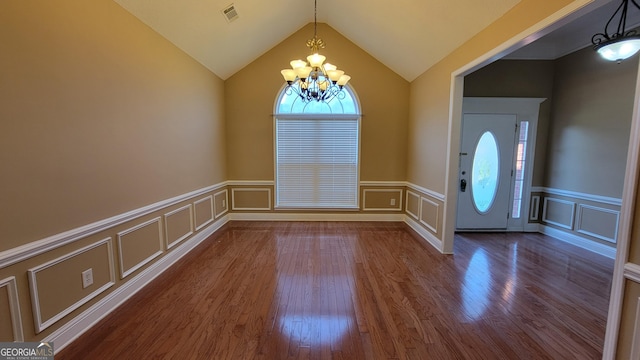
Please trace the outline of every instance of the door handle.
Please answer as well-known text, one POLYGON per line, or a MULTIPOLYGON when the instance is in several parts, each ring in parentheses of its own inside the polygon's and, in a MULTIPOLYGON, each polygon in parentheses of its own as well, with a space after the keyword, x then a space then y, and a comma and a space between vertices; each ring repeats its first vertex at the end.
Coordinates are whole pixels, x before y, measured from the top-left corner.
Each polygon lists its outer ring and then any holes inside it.
POLYGON ((465 192, 466 190, 467 185, 467 181, 465 179, 461 179, 460 182, 460 190, 461 192, 465 192))

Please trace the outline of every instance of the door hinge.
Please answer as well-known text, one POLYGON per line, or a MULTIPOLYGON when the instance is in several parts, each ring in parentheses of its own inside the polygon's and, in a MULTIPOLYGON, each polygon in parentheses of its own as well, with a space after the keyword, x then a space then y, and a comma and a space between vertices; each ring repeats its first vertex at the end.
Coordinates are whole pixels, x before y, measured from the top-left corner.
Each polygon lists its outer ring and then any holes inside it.
POLYGON ((514 172, 512 168, 511 171, 511 177, 513 177, 514 172))
POLYGON ((508 211, 507 213, 507 219, 511 218, 510 217, 510 213, 508 211))

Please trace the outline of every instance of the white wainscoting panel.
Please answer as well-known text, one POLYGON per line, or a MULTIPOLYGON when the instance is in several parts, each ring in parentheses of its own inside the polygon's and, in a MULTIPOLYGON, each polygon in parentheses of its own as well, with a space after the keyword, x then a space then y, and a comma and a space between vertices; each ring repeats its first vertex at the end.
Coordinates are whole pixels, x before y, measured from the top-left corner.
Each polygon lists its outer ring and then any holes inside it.
POLYGON ((363 211, 402 211, 403 205, 402 189, 363 189, 363 211), (383 208, 371 208, 367 207, 367 202, 366 200, 368 192, 381 192, 385 193, 398 192, 398 203, 395 207, 383 208))
POLYGON ((267 211, 271 210, 272 206, 271 197, 271 188, 232 188, 232 210, 247 211, 267 211), (268 205, 266 208, 254 207, 240 207, 236 205, 235 200, 235 194, 241 192, 266 192, 268 199, 268 205))
POLYGON ((531 197, 530 215, 529 220, 533 221, 537 221, 539 218, 539 214, 540 196, 536 195, 531 197))
POLYGON ((154 263, 108 294, 79 315, 67 322, 47 336, 41 341, 52 341, 56 343, 55 352, 57 353, 63 349, 123 303, 132 296, 141 290, 150 282, 169 268, 177 261, 205 240, 228 221, 228 217, 224 216, 186 241, 177 246, 176 249, 170 252, 154 263))
POLYGON ((168 199, 137 209, 61 233, 11 249, 0 252, 0 269, 40 254, 79 240, 140 217, 179 203, 217 189, 226 186, 226 182, 214 185, 168 199))
POLYGON ((13 276, 7 278, 0 281, 0 288, 6 287, 8 296, 10 315, 11 324, 13 331, 13 341, 20 342, 24 341, 24 336, 18 295, 16 282, 16 278, 13 276))
POLYGON ((547 223, 555 225, 569 230, 573 230, 573 227, 575 215, 575 210, 576 204, 573 202, 560 199, 545 197, 543 205, 543 213, 542 220, 547 223), (569 220, 565 222, 562 222, 561 216, 569 220), (555 218, 550 218, 550 216, 558 216, 555 218))
POLYGON ((32 300, 32 307, 34 318, 34 322, 36 333, 40 333, 45 329, 97 296, 115 284, 115 272, 113 266, 113 257, 112 240, 110 237, 74 251, 63 256, 28 270, 29 283, 32 300), (107 246, 109 270, 110 280, 97 289, 78 301, 57 314, 47 319, 42 319, 40 300, 40 294, 38 288, 37 276, 39 272, 69 259, 101 246, 107 246))
POLYGON ((131 228, 118 233, 117 235, 118 243, 118 252, 121 276, 121 280, 129 275, 153 260, 154 259, 162 254, 162 245, 163 243, 160 217, 157 217, 131 228), (155 249, 148 249, 152 251, 146 258, 142 259, 136 264, 126 264, 129 266, 125 266, 124 253, 127 241, 129 235, 149 227, 153 227, 157 228, 158 244, 158 248, 153 251, 155 249))
POLYGON ((420 200, 421 199, 420 195, 409 190, 407 190, 406 193, 406 205, 407 203, 406 213, 408 214, 416 220, 420 220, 420 211, 421 207, 420 200), (410 198, 413 198, 417 203, 417 214, 412 213, 409 208, 408 204, 410 203, 410 198))
POLYGON ((430 200, 426 198, 422 197, 420 207, 420 222, 426 227, 434 233, 438 234, 439 210, 439 204, 430 200), (431 219, 424 219, 425 214, 424 207, 432 207, 435 212, 435 218, 431 219))
MULTIPOLYGON (((190 236, 194 233, 193 226, 193 208, 191 204, 187 204, 164 215, 165 233, 165 238, 166 248, 169 249, 182 241, 190 236), (188 212, 188 229, 182 234, 175 239, 170 239, 171 230, 172 222, 172 218, 176 217, 182 212, 188 212)), ((182 224, 183 226, 186 224, 182 224)))
POLYGON ((618 211, 589 205, 581 204, 578 207, 577 223, 576 228, 577 232, 610 242, 616 243, 620 212, 618 211))
POLYGON ((198 231, 209 224, 214 221, 214 214, 213 196, 210 195, 201 199, 194 201, 194 217, 196 222, 195 227, 196 231, 198 231), (200 211, 197 210, 200 209, 200 211))
POLYGON ((214 216, 216 219, 221 216, 225 214, 229 211, 229 202, 228 191, 229 190, 225 189, 223 190, 218 192, 213 195, 214 199, 214 216), (215 199, 222 195, 224 195, 224 206, 221 212, 218 212, 217 203, 215 199))

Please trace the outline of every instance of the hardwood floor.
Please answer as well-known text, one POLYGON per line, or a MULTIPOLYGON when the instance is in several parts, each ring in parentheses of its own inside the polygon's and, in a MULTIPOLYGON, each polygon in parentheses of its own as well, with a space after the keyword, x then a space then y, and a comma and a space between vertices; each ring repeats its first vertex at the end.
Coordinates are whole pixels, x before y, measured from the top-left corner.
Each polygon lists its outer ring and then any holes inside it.
POLYGON ((58 354, 55 359, 444 359, 601 359, 613 261, 539 234, 457 234, 455 241, 455 255, 441 255, 402 223, 264 222, 231 222, 122 306, 58 354))

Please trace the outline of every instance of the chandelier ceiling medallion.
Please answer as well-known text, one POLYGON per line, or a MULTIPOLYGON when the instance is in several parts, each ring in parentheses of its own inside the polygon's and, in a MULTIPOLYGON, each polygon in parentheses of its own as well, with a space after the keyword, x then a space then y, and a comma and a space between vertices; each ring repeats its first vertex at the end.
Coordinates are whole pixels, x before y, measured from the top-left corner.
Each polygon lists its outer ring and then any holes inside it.
POLYGON ((312 55, 307 56, 307 61, 298 59, 290 62, 291 68, 282 70, 281 73, 287 83, 286 88, 287 93, 293 92, 298 95, 305 102, 317 101, 318 102, 329 102, 335 97, 342 94, 343 88, 351 78, 341 70, 338 70, 336 66, 329 63, 325 63, 326 57, 318 53, 318 49, 323 49, 325 45, 324 41, 317 37, 317 0, 314 0, 314 37, 307 41, 307 47, 312 51, 312 55))
POLYGON ((592 38, 592 43, 596 51, 606 60, 619 62, 632 56, 640 50, 640 37, 635 30, 626 31, 627 23, 627 14, 630 1, 636 8, 640 10, 640 5, 634 0, 622 0, 622 3, 618 7, 606 24, 603 33, 596 33, 592 38), (619 19, 615 33, 609 33, 609 28, 617 16, 619 19))

